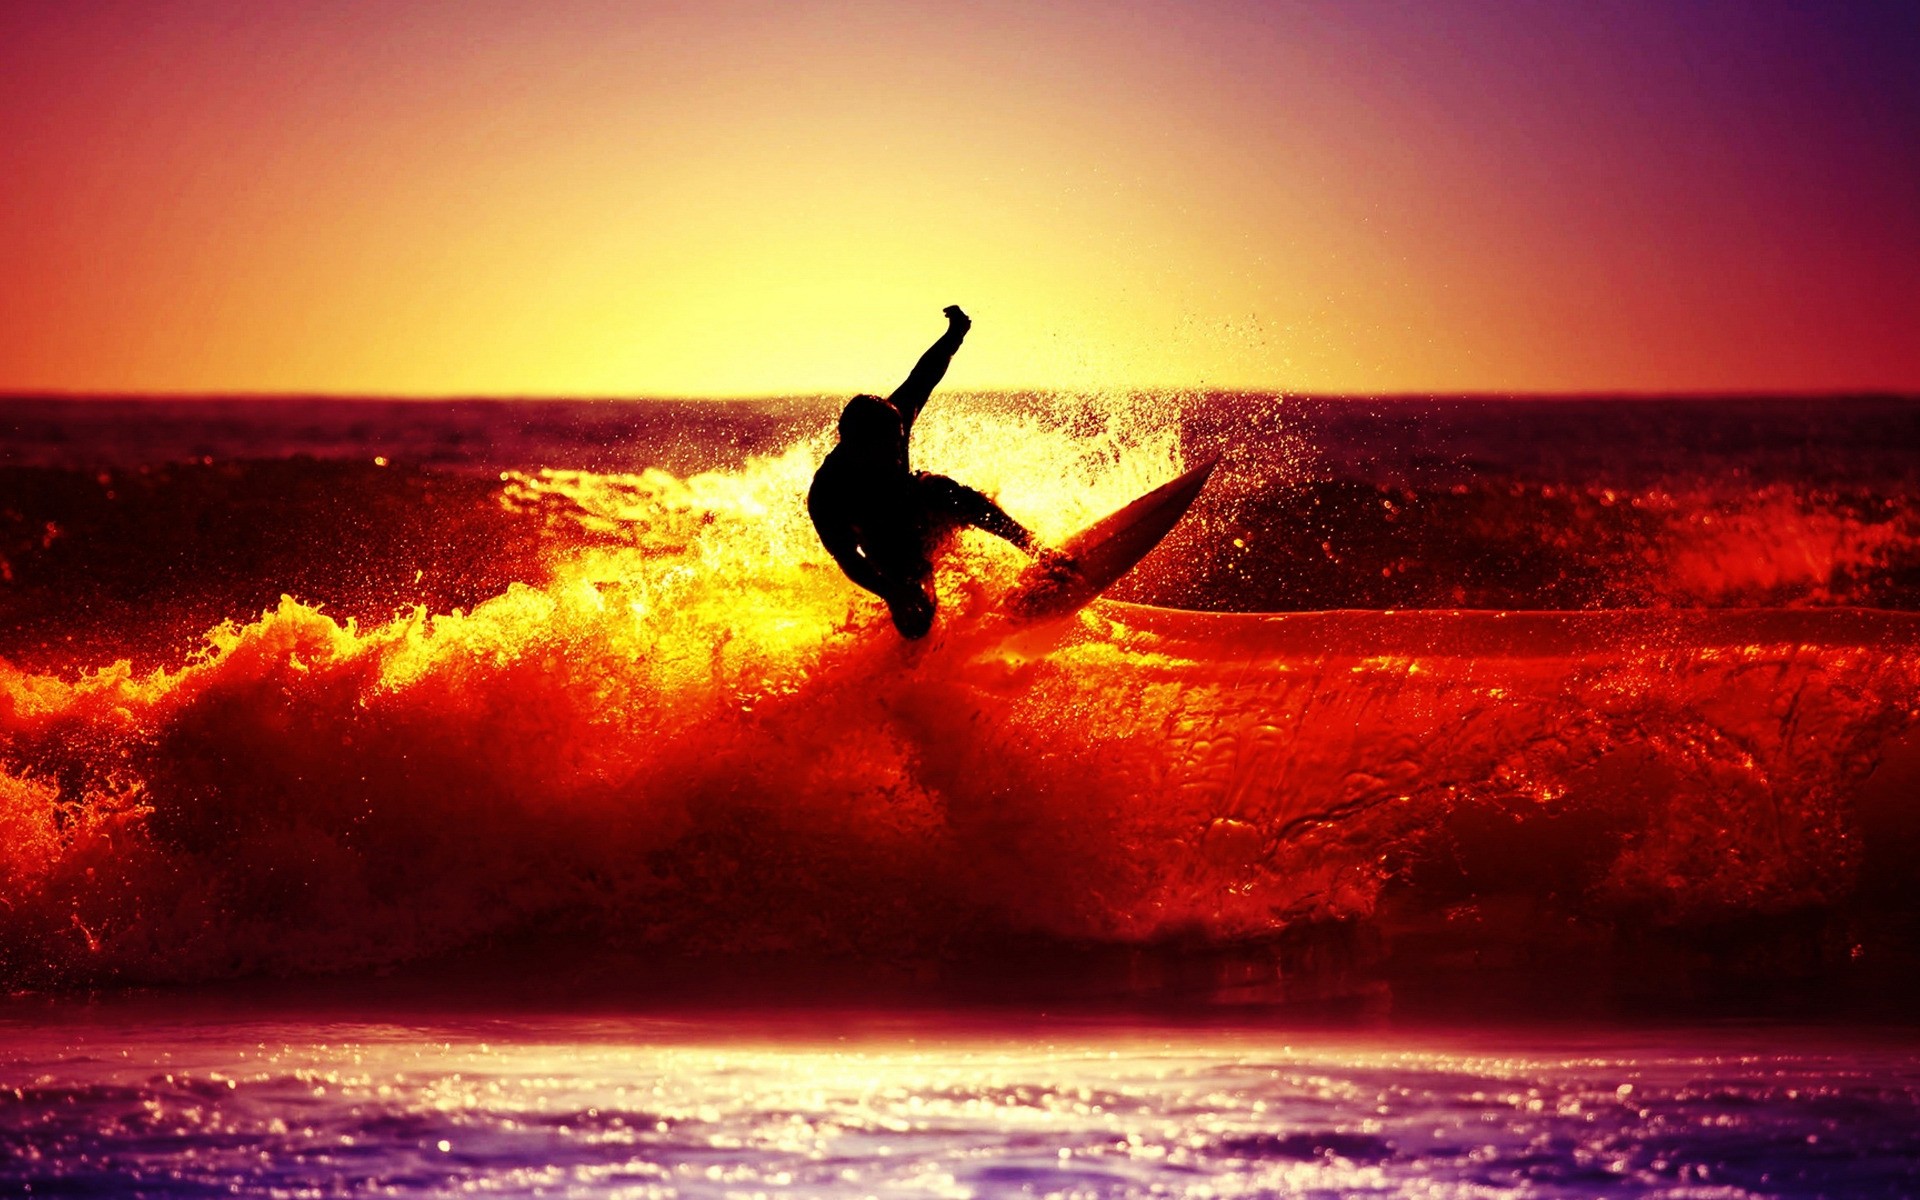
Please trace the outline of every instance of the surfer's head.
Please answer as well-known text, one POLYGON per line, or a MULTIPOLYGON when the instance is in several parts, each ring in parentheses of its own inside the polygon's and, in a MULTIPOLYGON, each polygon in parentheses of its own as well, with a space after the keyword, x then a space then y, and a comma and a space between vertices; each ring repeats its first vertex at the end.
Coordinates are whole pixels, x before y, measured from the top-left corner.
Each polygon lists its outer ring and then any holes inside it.
POLYGON ((878 396, 863 394, 854 397, 848 402, 839 418, 838 431, 841 442, 857 446, 890 448, 900 442, 903 426, 900 412, 888 401, 878 396))

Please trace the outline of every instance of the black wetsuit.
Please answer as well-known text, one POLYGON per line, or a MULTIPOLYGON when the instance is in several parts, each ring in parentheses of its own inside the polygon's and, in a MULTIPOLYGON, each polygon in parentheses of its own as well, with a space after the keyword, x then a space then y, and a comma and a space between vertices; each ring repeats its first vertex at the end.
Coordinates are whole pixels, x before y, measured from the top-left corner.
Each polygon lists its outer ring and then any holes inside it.
POLYGON ((809 512, 822 541, 851 581, 886 600, 897 630, 909 639, 924 636, 930 629, 937 606, 932 585, 932 553, 949 533, 962 525, 980 528, 1027 550, 1033 546, 1032 535, 983 494, 944 476, 909 469, 908 444, 913 422, 945 372, 971 324, 957 309, 949 309, 950 328, 920 359, 905 382, 886 399, 868 395, 856 396, 844 409, 839 422, 840 440, 816 473, 808 497, 809 512))

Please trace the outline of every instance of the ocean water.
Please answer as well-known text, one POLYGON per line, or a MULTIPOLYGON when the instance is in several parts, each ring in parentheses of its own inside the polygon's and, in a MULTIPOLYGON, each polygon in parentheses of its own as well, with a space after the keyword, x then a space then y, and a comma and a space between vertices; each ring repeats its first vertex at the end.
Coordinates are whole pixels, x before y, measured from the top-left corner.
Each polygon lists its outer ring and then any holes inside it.
POLYGON ((916 461, 986 489, 1045 538, 1059 539, 1211 452, 1227 457, 1186 523, 1107 600, 1056 626, 1014 629, 993 608, 1022 558, 972 533, 950 548, 935 636, 906 645, 816 545, 801 500, 830 436, 835 403, 12 400, 0 407, 0 985, 22 996, 0 1021, 0 1181, 93 1193, 911 1194, 1904 1195, 1915 1191, 1909 1018, 1920 960, 1920 732, 1920 402, 1888 397, 1366 400, 1147 395, 939 397, 916 433, 916 461), (224 1007, 227 989, 266 978, 372 993, 377 978, 409 980, 407 1015, 224 1007), (459 1016, 507 992, 520 1002, 593 995, 606 1017, 459 1016), (795 977, 856 1012, 814 1020, 784 1002, 795 977), (1793 1023, 1731 1030, 1701 1020, 1759 1013, 1793 1023), (661 993, 706 1000, 658 1017, 661 993), (1338 1030, 1302 1037, 1303 1010, 1338 1030))
POLYGON ((1017 1024, 939 1014, 829 1010, 739 1015, 363 1018, 229 1011, 186 1017, 118 1005, 0 1028, 0 1186, 20 1195, 447 1195, 679 1197, 790 1196, 1176 1196, 1902 1197, 1919 1189, 1920 1049, 1908 1038, 1785 1027, 1618 1031, 1346 1032, 1033 1018, 1017 1024))

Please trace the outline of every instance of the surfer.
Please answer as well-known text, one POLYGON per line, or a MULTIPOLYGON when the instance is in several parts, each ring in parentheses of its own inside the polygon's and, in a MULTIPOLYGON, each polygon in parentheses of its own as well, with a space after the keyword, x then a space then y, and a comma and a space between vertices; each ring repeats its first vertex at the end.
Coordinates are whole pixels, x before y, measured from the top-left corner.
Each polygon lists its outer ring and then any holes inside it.
POLYGON ((948 535, 964 525, 982 529, 1045 561, 1055 556, 1039 548, 1033 535, 983 493, 944 476, 910 469, 908 448, 913 424, 970 329, 971 321, 958 306, 947 306, 948 329, 921 357, 904 382, 888 397, 860 394, 849 400, 838 420, 838 443, 816 472, 808 496, 808 510, 823 544, 851 581, 883 598, 896 628, 905 638, 920 638, 930 630, 936 610, 931 557, 948 535))

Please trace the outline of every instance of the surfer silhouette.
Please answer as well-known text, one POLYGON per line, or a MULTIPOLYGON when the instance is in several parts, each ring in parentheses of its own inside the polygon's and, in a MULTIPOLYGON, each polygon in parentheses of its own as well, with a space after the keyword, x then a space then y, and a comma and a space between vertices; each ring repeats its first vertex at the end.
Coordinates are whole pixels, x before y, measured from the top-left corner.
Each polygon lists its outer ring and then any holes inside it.
POLYGON ((888 397, 860 394, 849 400, 838 420, 838 443, 816 472, 808 496, 808 510, 823 544, 851 581, 885 600, 897 631, 911 640, 929 632, 937 607, 932 581, 932 557, 950 533, 968 525, 996 535, 1037 558, 1052 557, 1038 547, 1033 535, 982 493, 945 476, 910 469, 909 442, 913 424, 972 325, 959 306, 947 306, 948 329, 920 358, 905 381, 888 397))

